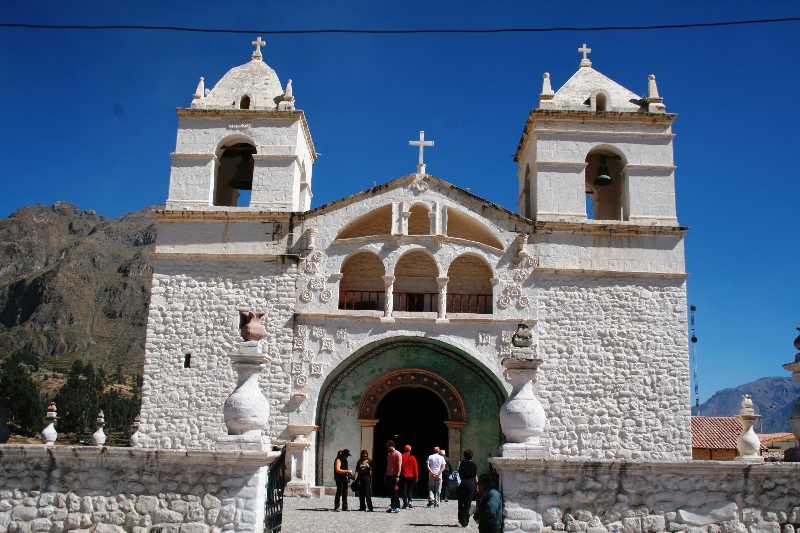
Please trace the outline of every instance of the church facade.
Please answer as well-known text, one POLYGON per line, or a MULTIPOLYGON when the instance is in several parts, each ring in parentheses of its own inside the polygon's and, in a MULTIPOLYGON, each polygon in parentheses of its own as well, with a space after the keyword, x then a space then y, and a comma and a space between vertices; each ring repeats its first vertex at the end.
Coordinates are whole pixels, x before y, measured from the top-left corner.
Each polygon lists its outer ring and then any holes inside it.
POLYGON ((522 357, 539 362, 535 391, 544 413, 540 444, 553 459, 691 460, 691 444, 686 292, 683 241, 687 228, 678 225, 675 203, 672 121, 650 75, 646 96, 639 96, 594 70, 585 52, 577 72, 556 92, 545 73, 538 107, 510 128, 524 127, 516 155, 519 198, 515 213, 427 173, 421 153, 427 142, 420 138, 420 162, 415 173, 400 177, 374 176, 382 185, 312 209, 312 168, 317 155, 305 114, 297 108, 290 80, 285 86, 262 58, 258 39, 251 61, 230 71, 208 92, 202 79, 190 107, 178 109, 179 122, 166 208, 156 214, 159 222, 147 335, 139 444, 141 448, 214 449, 226 434, 224 404, 238 383, 230 355, 244 350, 240 329, 250 313, 263 314, 264 337, 245 347, 265 355, 259 385, 268 402, 262 440, 293 449, 291 478, 308 486, 333 485, 331 465, 338 449, 365 449, 379 461, 385 456, 384 442, 391 437, 426 457, 433 444, 446 449, 452 458, 471 447, 482 473, 505 441, 498 414, 513 390, 504 361, 522 357))

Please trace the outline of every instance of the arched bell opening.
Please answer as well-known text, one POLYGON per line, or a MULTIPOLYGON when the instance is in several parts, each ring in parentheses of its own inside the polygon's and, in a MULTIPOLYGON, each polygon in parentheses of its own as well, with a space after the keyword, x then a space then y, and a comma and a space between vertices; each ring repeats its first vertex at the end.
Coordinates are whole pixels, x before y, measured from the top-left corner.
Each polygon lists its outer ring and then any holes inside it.
POLYGON ((250 109, 251 104, 251 100, 249 96, 245 95, 241 97, 239 108, 242 109, 250 109))
POLYGON ((622 221, 627 219, 623 203, 623 188, 625 162, 621 156, 610 150, 601 148, 593 150, 586 156, 585 183, 586 204, 587 218, 595 220, 611 220, 622 221))
POLYGON ((220 148, 221 153, 218 158, 218 164, 214 195, 214 206, 245 207, 249 205, 251 191, 253 186, 254 164, 253 155, 258 153, 254 145, 244 142, 239 142, 220 148))

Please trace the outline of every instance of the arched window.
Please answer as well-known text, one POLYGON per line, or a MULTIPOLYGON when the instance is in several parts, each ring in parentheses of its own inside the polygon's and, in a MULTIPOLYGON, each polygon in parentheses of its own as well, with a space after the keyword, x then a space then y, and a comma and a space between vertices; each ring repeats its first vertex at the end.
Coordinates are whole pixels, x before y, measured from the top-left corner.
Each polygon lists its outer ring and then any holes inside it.
POLYGON ((589 153, 586 158, 585 182, 587 218, 597 220, 624 220, 628 216, 624 212, 622 199, 623 183, 624 177, 622 171, 625 165, 621 157, 609 150, 597 149, 589 153))
POLYGON ((376 209, 358 217, 349 223, 343 228, 339 232, 336 239, 344 239, 371 236, 386 235, 391 235, 392 209, 392 205, 389 204, 376 209))
POLYGON ((250 107, 251 101, 249 96, 245 95, 241 97, 240 104, 240 109, 250 109, 250 107))
POLYGON ((403 255, 397 263, 394 272, 395 277, 393 299, 395 311, 428 312, 438 312, 438 268, 433 258, 428 253, 421 250, 412 250, 403 255))
POLYGON ((487 314, 492 313, 493 290, 491 281, 492 275, 491 269, 482 258, 472 255, 461 255, 452 262, 448 270, 447 299, 447 313, 474 313, 487 314))
POLYGON ((596 107, 595 105, 596 112, 606 112, 607 100, 605 94, 599 92, 596 96, 596 107))
POLYGON ((363 251, 348 257, 340 269, 343 276, 340 282, 339 303, 339 309, 358 310, 383 310, 385 301, 385 285, 383 279, 385 269, 382 261, 377 255, 369 251, 363 251))
POLYGON ((503 249, 502 243, 485 225, 471 217, 452 208, 447 208, 447 235, 451 237, 459 238, 485 244, 494 248, 501 250, 503 249))
POLYGON ((408 235, 430 235, 430 219, 428 215, 429 213, 428 209, 423 204, 416 204, 410 208, 411 215, 409 216, 408 223, 408 235))
POLYGON ((256 148, 248 143, 237 143, 221 149, 222 153, 219 158, 214 195, 214 205, 232 207, 249 205, 249 192, 252 188, 254 169, 254 160, 252 156, 256 153, 256 148), (242 199, 239 191, 249 191, 242 199))

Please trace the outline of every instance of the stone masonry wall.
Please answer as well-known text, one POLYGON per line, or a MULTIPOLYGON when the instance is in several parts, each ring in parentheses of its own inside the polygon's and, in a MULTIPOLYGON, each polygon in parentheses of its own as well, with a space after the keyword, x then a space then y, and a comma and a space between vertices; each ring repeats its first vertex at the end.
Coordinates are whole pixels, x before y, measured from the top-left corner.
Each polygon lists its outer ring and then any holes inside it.
POLYGON ((239 309, 263 310, 267 336, 261 341, 264 351, 270 355, 270 363, 261 376, 261 387, 271 406, 270 436, 275 437, 283 431, 289 418, 281 409, 289 401, 290 377, 286 371, 291 355, 297 265, 291 261, 233 260, 218 261, 195 258, 182 259, 156 258, 147 334, 139 446, 167 448, 213 448, 216 438, 227 433, 223 416, 223 403, 236 386, 236 377, 227 354, 235 349, 242 340, 239 331, 239 309), (191 368, 182 367, 185 353, 192 353, 191 368))
POLYGON ((57 446, 20 446, 0 445, 0 533, 52 532, 143 533, 150 531, 164 533, 215 533, 223 531, 260 532, 263 527, 267 455, 259 452, 147 451, 139 449, 57 446))
POLYGON ((548 418, 545 433, 553 455, 577 457, 668 460, 691 459, 690 404, 685 283, 683 279, 651 279, 535 275, 534 286, 537 301, 539 354, 544 361, 540 368, 537 389, 548 418))
POLYGON ((590 462, 577 460, 549 461, 493 458, 489 461, 499 470, 505 504, 505 531, 516 533, 528 532, 545 533, 658 533, 675 532, 698 533, 794 533, 800 525, 800 463, 768 463, 757 465, 734 462, 701 461, 648 463, 643 462, 607 461, 590 462))

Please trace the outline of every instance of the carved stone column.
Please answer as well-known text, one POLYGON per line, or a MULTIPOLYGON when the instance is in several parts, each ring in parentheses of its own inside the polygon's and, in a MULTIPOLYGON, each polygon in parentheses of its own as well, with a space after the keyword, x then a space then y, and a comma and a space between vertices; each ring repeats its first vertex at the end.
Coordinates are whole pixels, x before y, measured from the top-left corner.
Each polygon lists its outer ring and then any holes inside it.
POLYGON ((459 421, 445 421, 445 424, 448 428, 448 445, 447 452, 455 469, 457 462, 461 460, 461 432, 466 423, 459 421))
MULTIPOLYGON (((789 419, 791 429, 796 439, 800 441, 800 397, 794 407, 789 419)), ((783 365, 784 369, 792 373, 792 375, 800 385, 800 352, 795 357, 795 362, 783 365)), ((785 451, 784 456, 784 462, 800 462, 800 447, 795 447, 785 451)), ((800 351, 800 335, 794 341, 794 348, 800 351)), ((800 326, 796 329, 800 330, 800 326)))
POLYGON ((501 456, 506 457, 537 458, 546 458, 550 456, 549 448, 540 444, 540 438, 546 423, 546 416, 543 408, 535 394, 533 388, 538 368, 543 361, 539 359, 527 359, 505 358, 500 362, 507 370, 513 389, 509 400, 504 403, 500 410, 500 416, 501 428, 508 442, 500 447, 501 456))
POLYGON ((764 458, 759 455, 760 445, 760 440, 753 430, 753 425, 762 416, 754 414, 753 403, 750 395, 745 394, 741 403, 742 407, 739 413, 736 417, 742 425, 742 431, 737 439, 737 449, 740 455, 735 457, 735 461, 753 463, 764 462, 764 458))
POLYGON ((217 449, 269 451, 270 439, 266 435, 270 410, 269 403, 262 393, 259 383, 259 374, 266 365, 269 358, 262 351, 258 341, 246 341, 240 343, 239 350, 228 354, 238 375, 238 381, 235 389, 224 403, 224 418, 229 435, 217 438, 217 449))
POLYGON ((368 450, 371 454, 374 441, 374 429, 379 421, 378 419, 357 419, 361 426, 361 450, 368 450))
POLYGON ((313 485, 311 478, 312 470, 309 460, 313 441, 308 437, 318 430, 319 426, 309 425, 291 424, 287 426, 287 430, 292 440, 286 444, 287 477, 288 481, 285 494, 288 495, 310 497, 309 487, 313 485))
POLYGON ((392 319, 393 307, 393 284, 395 280, 395 276, 382 276, 385 284, 385 301, 384 318, 388 319, 392 319))
POLYGON ((442 320, 446 319, 447 288, 447 284, 450 278, 447 277, 437 277, 438 289, 438 319, 442 320))

